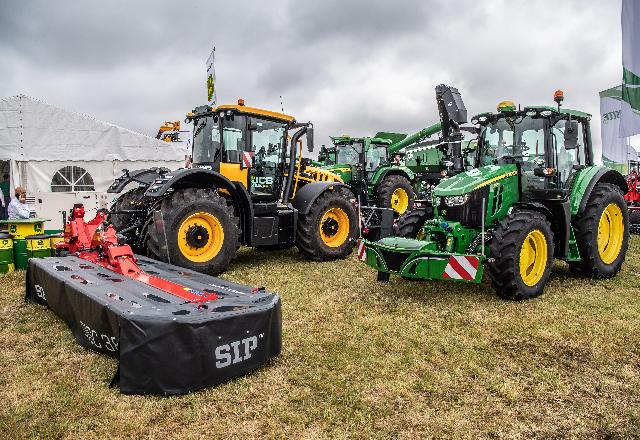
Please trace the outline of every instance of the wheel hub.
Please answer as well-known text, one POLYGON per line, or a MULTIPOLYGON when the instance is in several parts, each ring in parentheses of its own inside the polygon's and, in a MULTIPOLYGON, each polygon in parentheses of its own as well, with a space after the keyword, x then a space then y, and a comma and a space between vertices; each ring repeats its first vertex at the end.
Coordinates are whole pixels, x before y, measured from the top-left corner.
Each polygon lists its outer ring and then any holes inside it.
POLYGON ((190 247, 198 249, 204 247, 208 243, 209 239, 209 234, 206 228, 200 225, 196 225, 189 228, 186 234, 186 239, 187 243, 190 247))
POLYGON ((322 231, 325 235, 329 237, 333 236, 338 232, 339 226, 338 222, 333 218, 328 218, 323 222, 322 227, 322 231))

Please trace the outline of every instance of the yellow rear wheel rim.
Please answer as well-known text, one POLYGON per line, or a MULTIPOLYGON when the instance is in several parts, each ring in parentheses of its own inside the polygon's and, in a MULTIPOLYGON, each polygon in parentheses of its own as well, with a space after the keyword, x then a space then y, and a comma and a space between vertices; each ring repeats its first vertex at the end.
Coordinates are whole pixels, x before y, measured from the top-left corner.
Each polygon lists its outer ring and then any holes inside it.
POLYGON ((597 240, 598 252, 601 259, 605 264, 612 264, 617 258, 621 250, 624 238, 624 224, 622 212, 619 206, 614 203, 610 203, 604 210, 601 216, 598 227, 597 240))
POLYGON ((342 208, 331 208, 324 213, 320 222, 320 236, 324 244, 330 247, 335 248, 344 244, 348 237, 350 227, 348 215, 342 208))
POLYGON ((536 229, 529 232, 523 241, 520 253, 520 275, 523 282, 528 286, 534 286, 542 279, 547 265, 548 253, 548 249, 546 237, 542 231, 536 229))
POLYGON ((178 246, 181 253, 185 258, 193 262, 202 263, 212 260, 220 251, 224 242, 224 231, 221 223, 217 217, 210 213, 206 212, 198 212, 189 216, 182 221, 178 231, 178 246))
POLYGON ((409 196, 406 190, 402 188, 396 188, 393 192, 391 196, 391 206, 394 210, 400 214, 404 214, 407 210, 409 206, 409 196))

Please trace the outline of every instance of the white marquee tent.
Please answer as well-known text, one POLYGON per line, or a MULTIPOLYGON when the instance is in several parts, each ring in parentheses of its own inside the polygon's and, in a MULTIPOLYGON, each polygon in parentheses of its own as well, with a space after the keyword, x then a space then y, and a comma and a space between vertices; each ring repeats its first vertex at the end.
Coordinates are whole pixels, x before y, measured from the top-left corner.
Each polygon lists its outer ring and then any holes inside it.
POLYGON ((61 225, 61 212, 70 209, 75 202, 84 202, 88 209, 108 206, 112 197, 106 193, 108 186, 126 169, 130 170, 158 166, 174 169, 182 167, 187 151, 178 144, 164 142, 109 123, 99 121, 87 116, 61 109, 23 95, 19 95, 0 100, 0 168, 8 169, 11 177, 11 189, 19 185, 27 187, 30 208, 42 216, 52 218, 53 222, 46 229, 59 229, 61 225))

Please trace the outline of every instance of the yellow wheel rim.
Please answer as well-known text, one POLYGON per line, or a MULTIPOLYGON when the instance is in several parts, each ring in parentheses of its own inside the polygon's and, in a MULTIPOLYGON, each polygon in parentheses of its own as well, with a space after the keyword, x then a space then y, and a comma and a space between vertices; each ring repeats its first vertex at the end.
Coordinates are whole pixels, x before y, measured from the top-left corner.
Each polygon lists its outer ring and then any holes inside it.
POLYGON ((341 246, 348 238, 350 226, 347 213, 342 208, 331 208, 325 212, 320 221, 320 235, 323 242, 326 245, 333 248, 341 246))
POLYGON ((181 253, 185 258, 193 262, 200 263, 207 262, 213 259, 221 250, 224 240, 224 231, 221 222, 213 215, 207 212, 197 212, 184 219, 179 228, 178 233, 178 246, 181 253))
POLYGON ((394 210, 400 214, 404 214, 407 210, 409 205, 409 196, 405 189, 401 188, 396 188, 393 192, 391 196, 391 206, 394 210))
POLYGON ((604 210, 601 216, 598 227, 597 242, 599 255, 602 261, 606 264, 612 264, 617 258, 621 250, 624 238, 624 227, 623 216, 620 207, 614 203, 610 203, 604 210))
POLYGON ((548 249, 546 237, 542 231, 536 229, 529 232, 522 244, 520 255, 520 275, 523 282, 528 286, 534 286, 540 281, 545 271, 548 257, 548 249))

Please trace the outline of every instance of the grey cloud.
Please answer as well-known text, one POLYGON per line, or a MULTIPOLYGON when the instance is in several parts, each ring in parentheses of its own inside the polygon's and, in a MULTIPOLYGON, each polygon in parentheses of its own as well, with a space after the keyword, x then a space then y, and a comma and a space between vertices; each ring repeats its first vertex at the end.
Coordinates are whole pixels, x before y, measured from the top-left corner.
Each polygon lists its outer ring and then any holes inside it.
MULTIPOLYGON (((443 82, 459 87, 471 114, 494 109, 499 100, 512 99, 521 104, 548 104, 556 87, 565 89, 567 106, 598 114, 598 91, 620 82, 620 45, 619 2, 577 1, 556 2, 468 1, 339 1, 295 2, 291 0, 230 2, 199 1, 183 3, 149 0, 141 2, 14 2, 0 14, 0 79, 0 96, 25 93, 66 108, 82 112, 152 135, 164 119, 182 119, 185 113, 205 101, 204 64, 212 44, 216 44, 219 101, 232 102, 242 96, 250 105, 279 109, 282 94, 285 110, 302 120, 315 121, 317 143, 326 143, 330 134, 370 135, 380 130, 412 132, 436 120, 434 86, 443 82)), ((599 127, 595 123, 596 139, 599 143, 599 127)))

